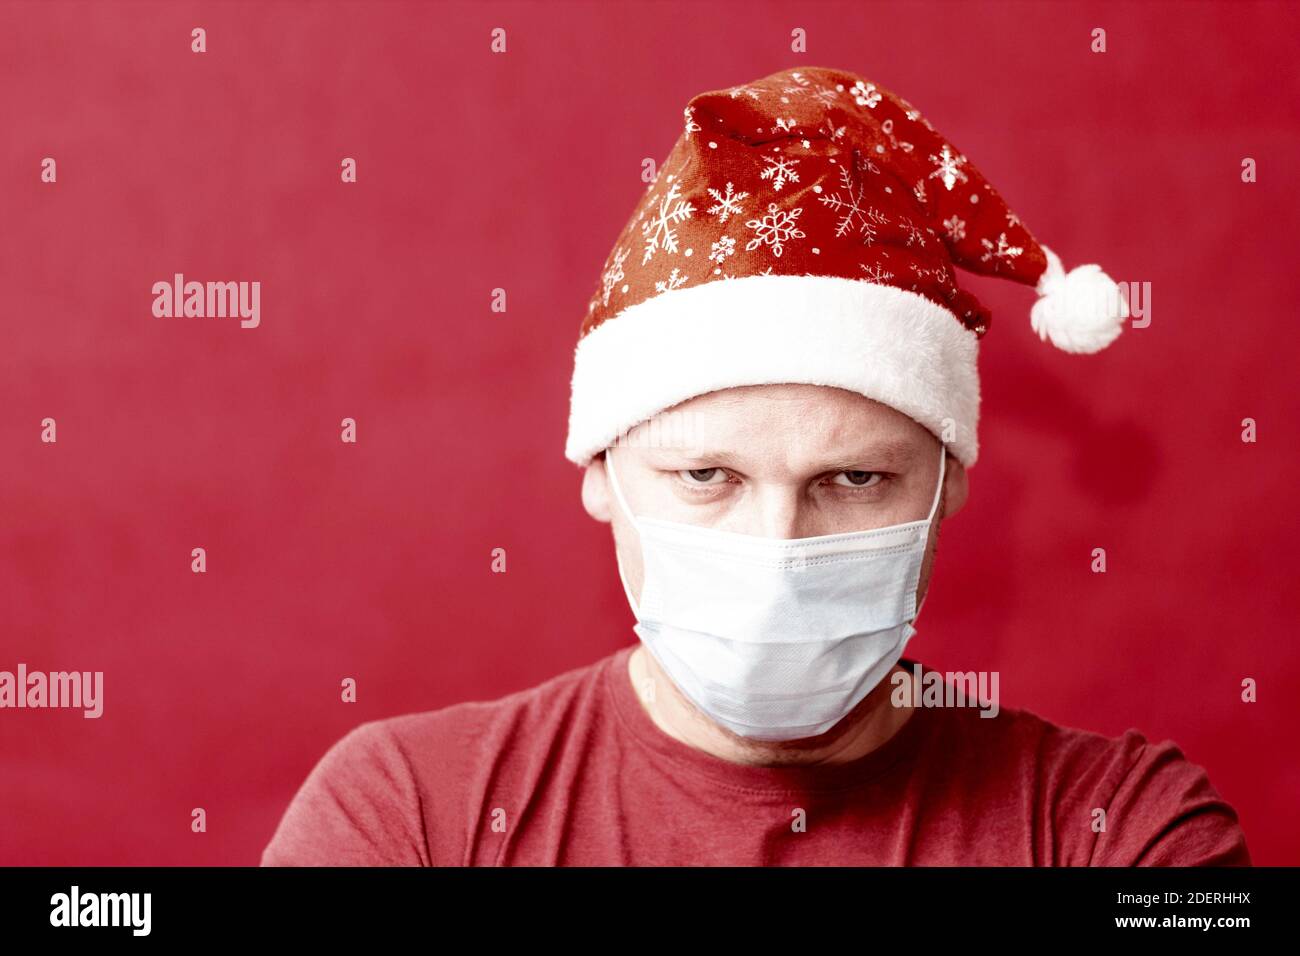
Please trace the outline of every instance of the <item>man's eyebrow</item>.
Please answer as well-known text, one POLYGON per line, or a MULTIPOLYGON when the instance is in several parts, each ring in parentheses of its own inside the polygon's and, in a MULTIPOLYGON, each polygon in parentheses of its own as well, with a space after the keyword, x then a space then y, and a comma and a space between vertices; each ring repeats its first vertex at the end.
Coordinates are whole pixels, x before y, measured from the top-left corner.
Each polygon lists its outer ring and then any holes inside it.
POLYGON ((838 454, 831 460, 827 462, 827 467, 839 470, 852 470, 867 465, 885 467, 899 467, 915 460, 917 453, 915 443, 892 440, 884 440, 867 444, 848 454, 838 454))
MULTIPOLYGON (((824 470, 852 470, 868 465, 883 467, 899 467, 916 459, 917 449, 914 443, 900 440, 882 440, 868 443, 850 452, 838 452, 821 463, 824 470)), ((721 460, 735 461, 747 457, 732 450, 719 447, 706 449, 661 447, 647 450, 651 459, 670 460, 673 464, 686 463, 713 464, 721 460)))
POLYGON ((705 450, 694 448, 680 448, 667 446, 647 449, 647 457, 657 460, 669 460, 673 463, 702 463, 726 458, 734 460, 737 456, 735 452, 721 448, 705 450))

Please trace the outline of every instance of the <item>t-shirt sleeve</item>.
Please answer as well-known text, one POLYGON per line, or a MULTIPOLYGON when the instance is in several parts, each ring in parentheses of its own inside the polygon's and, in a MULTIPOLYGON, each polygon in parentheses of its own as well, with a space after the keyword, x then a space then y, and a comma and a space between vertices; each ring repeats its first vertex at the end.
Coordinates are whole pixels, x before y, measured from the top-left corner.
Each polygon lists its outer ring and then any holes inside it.
POLYGON ((1188 760, 1171 740, 1151 744, 1134 730, 1123 735, 1115 769, 1104 789, 1113 793, 1104 804, 1106 830, 1097 835, 1090 864, 1101 866, 1248 866, 1252 864, 1237 814, 1212 785, 1204 769, 1188 760))
POLYGON ((360 725, 333 745, 316 764, 292 800, 261 857, 261 866, 428 866, 428 848, 418 792, 407 757, 383 720, 360 725))

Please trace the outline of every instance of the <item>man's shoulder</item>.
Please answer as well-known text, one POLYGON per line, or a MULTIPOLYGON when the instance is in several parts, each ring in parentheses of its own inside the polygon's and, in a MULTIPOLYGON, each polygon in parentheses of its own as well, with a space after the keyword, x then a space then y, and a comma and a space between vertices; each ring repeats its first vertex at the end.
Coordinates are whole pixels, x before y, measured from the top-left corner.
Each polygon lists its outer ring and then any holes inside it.
MULTIPOLYGON (((984 717, 981 711, 965 708, 960 719, 964 734, 977 743, 985 739, 989 747, 1019 758, 1031 758, 1038 766, 1051 765, 1067 771, 1103 766, 1122 767, 1133 762, 1150 743, 1143 732, 1131 727, 1117 735, 1109 735, 1052 719, 1025 707, 1011 707, 1002 705, 992 717, 984 717)), ((1160 745, 1174 747, 1171 740, 1160 745)))
POLYGON ((979 695, 963 690, 961 676, 924 667, 927 689, 917 693, 916 704, 931 713, 944 748, 982 766, 1008 772, 1014 767, 1055 768, 1065 772, 1131 764, 1148 744, 1146 736, 1132 727, 1115 737, 1050 719, 1029 708, 1003 705, 994 695, 990 704, 982 688, 979 695))
POLYGON ((1205 779, 1206 769, 1190 761, 1176 742, 1169 739, 1154 741, 1140 729, 1130 727, 1115 736, 1047 718, 1029 708, 1001 706, 994 717, 986 718, 972 708, 950 709, 950 731, 961 737, 965 751, 987 768, 1000 766, 1009 772, 1014 764, 1035 775, 1040 786, 1062 793, 1083 790, 1091 796, 1116 795, 1125 784, 1141 780, 1167 782, 1205 779))
POLYGON ((1055 831, 1087 848, 1088 862, 1097 865, 1249 865, 1249 856, 1235 810, 1211 784, 1206 768, 1190 759, 1173 739, 1155 739, 1133 727, 1113 736, 1048 719, 1027 708, 1002 707, 994 718, 982 718, 975 710, 951 714, 950 730, 959 737, 968 759, 979 768, 983 779, 1001 780, 1012 787, 1033 789, 1042 810, 1052 818, 1055 831))
POLYGON ((549 739, 569 732, 575 711, 589 710, 599 690, 601 670, 616 653, 589 664, 573 668, 521 690, 492 699, 469 701, 362 722, 334 742, 318 760, 295 795, 263 857, 264 865, 328 863, 376 865, 429 864, 435 852, 441 857, 456 849, 446 845, 463 823, 464 797, 479 774, 508 772, 511 760, 548 746, 549 739), (441 842, 430 846, 429 833, 438 831, 441 842))

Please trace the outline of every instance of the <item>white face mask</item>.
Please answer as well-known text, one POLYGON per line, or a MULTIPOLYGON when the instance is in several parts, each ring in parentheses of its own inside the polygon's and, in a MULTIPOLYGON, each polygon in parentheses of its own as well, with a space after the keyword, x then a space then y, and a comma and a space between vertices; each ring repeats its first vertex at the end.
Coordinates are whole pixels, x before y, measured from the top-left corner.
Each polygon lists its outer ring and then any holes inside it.
POLYGON ((915 633, 916 594, 929 533, 944 481, 945 449, 941 443, 939 479, 927 518, 874 530, 792 539, 759 537, 632 515, 621 492, 608 451, 605 466, 621 510, 639 534, 645 569, 640 603, 634 602, 619 562, 620 579, 638 623, 634 630, 681 692, 713 720, 740 736, 760 740, 790 740, 824 733, 850 712, 890 671, 915 633))

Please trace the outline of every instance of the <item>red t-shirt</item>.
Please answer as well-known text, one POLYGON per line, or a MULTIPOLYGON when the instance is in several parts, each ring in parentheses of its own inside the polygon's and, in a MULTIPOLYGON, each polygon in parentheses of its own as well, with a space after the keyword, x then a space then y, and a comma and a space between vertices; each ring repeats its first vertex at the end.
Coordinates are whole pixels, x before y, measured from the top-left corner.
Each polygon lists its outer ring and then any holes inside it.
POLYGON ((973 707, 918 708, 888 742, 860 758, 835 766, 759 767, 734 764, 683 743, 663 732, 643 709, 627 673, 628 646, 596 662, 495 701, 466 703, 362 724, 337 742, 316 765, 292 801, 261 859, 269 865, 1250 865, 1249 854, 1234 811, 1172 742, 1149 743, 1133 729, 1116 738, 1053 725, 1030 712, 1005 707, 992 719, 973 707), (1094 832, 1094 810, 1105 810, 1105 832, 1094 832))

